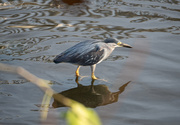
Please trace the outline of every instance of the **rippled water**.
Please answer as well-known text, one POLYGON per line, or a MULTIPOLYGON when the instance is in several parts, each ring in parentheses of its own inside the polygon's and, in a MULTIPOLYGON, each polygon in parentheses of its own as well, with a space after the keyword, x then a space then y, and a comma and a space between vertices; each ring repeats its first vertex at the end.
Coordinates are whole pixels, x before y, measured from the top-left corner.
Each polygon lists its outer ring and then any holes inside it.
MULTIPOLYGON (((117 48, 107 60, 97 65, 96 75, 108 82, 96 80, 94 86, 95 91, 101 95, 92 95, 93 99, 101 100, 95 109, 99 115, 104 125, 117 125, 121 124, 126 125, 134 124, 141 125, 157 125, 161 124, 166 125, 170 124, 179 125, 180 109, 180 98, 180 60, 179 56, 180 36, 180 1, 176 0, 104 0, 85 0, 74 4, 62 1, 40 0, 39 1, 33 0, 14 1, 0 0, 0 62, 13 65, 21 66, 39 77, 53 81, 53 89, 59 92, 68 91, 77 89, 77 85, 74 74, 76 67, 70 64, 60 64, 56 65, 51 61, 56 55, 73 45, 81 41, 89 39, 102 39, 110 37, 115 37, 126 43, 132 45, 134 49, 117 48), (114 93, 116 93, 116 101, 107 102, 110 97, 114 93), (119 88, 126 84, 128 81, 132 81, 120 92, 119 88), (102 99, 106 100, 106 103, 102 103, 102 99)), ((32 125, 40 124, 40 110, 43 93, 35 86, 18 75, 0 72, 0 124, 27 124, 32 125)), ((45 124, 64 124, 64 120, 59 118, 59 112, 67 111, 65 107, 55 109, 50 105, 48 120, 45 124)), ((88 76, 78 82, 87 89, 90 88, 91 81, 90 76, 90 67, 84 67, 80 70, 80 74, 88 76)), ((90 98, 86 92, 85 98, 90 98)), ((83 98, 83 102, 88 101, 83 98)))

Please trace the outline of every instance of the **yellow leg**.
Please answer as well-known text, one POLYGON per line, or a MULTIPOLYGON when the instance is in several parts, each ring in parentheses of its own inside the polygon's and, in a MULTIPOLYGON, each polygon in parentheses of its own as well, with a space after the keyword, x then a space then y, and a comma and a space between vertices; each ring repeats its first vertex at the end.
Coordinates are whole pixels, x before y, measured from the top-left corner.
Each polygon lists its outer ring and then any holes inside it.
POLYGON ((99 79, 94 75, 94 72, 92 72, 91 76, 93 80, 99 79))
POLYGON ((76 75, 76 76, 80 76, 79 72, 80 66, 78 66, 76 72, 75 71, 76 75))
POLYGON ((94 80, 98 79, 94 74, 96 66, 97 65, 92 65, 91 68, 91 78, 94 80))

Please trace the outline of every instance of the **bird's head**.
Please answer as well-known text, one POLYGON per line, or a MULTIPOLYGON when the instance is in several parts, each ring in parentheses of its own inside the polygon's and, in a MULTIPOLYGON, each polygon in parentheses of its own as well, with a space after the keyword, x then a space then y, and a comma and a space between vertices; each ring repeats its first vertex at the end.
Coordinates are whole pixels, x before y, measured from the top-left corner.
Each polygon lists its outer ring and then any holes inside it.
POLYGON ((108 44, 109 43, 113 45, 115 47, 121 47, 132 48, 130 45, 123 43, 119 40, 115 38, 108 38, 103 41, 108 44))

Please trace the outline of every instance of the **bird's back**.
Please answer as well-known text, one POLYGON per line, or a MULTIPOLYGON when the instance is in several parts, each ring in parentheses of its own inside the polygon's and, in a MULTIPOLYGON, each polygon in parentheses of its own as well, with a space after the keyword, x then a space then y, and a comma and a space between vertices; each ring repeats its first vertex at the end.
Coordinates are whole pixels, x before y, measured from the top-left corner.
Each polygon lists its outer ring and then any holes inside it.
POLYGON ((97 63, 103 58, 104 52, 103 54, 104 50, 100 48, 102 47, 99 45, 106 44, 100 41, 94 40, 86 40, 88 41, 84 41, 77 44, 63 52, 57 56, 56 57, 53 61, 55 62, 53 63, 59 63, 64 62, 71 63, 79 65, 87 66, 88 65, 92 65, 97 63))

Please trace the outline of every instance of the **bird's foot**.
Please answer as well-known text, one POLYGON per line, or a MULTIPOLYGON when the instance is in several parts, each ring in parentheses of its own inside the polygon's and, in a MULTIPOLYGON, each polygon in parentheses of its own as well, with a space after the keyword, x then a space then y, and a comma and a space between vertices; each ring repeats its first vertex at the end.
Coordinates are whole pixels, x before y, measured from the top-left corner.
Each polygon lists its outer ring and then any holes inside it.
POLYGON ((97 77, 94 75, 90 76, 92 77, 92 80, 98 80, 106 82, 109 82, 107 80, 103 79, 101 79, 97 77))
POLYGON ((98 78, 96 76, 92 75, 91 77, 93 80, 97 80, 98 78))
POLYGON ((76 75, 76 80, 78 77, 78 81, 80 81, 84 78, 89 76, 86 76, 76 75))
POLYGON ((98 79, 100 78, 96 79, 97 80, 104 81, 105 82, 109 82, 105 79, 98 79))

